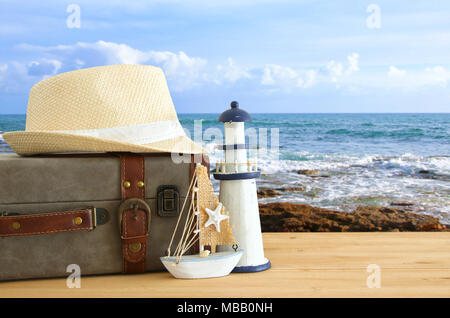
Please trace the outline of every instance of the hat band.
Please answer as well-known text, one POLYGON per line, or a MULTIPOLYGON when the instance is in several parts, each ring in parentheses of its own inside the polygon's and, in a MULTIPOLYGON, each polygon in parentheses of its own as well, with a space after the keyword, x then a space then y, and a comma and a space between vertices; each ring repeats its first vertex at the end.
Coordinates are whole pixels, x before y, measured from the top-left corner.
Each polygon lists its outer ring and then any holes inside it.
POLYGON ((99 129, 73 130, 52 130, 51 132, 93 137, 137 144, 142 145, 173 139, 179 137, 186 136, 183 128, 178 120, 171 120, 169 121, 165 121, 141 124, 137 125, 116 127, 99 129))

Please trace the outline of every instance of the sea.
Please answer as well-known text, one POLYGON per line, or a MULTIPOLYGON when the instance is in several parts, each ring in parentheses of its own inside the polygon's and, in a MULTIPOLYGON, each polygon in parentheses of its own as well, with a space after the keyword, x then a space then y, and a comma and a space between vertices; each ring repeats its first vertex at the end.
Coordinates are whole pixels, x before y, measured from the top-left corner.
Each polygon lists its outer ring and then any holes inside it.
MULTIPOLYGON (((279 189, 279 194, 273 197, 260 199, 261 203, 285 201, 350 212, 358 206, 374 206, 397 207, 402 204, 400 208, 437 217, 443 223, 450 224, 450 113, 440 114, 376 114, 252 114, 252 121, 246 124, 246 128, 259 133, 258 151, 251 152, 262 173, 258 183, 260 189, 266 188, 279 189), (298 187, 301 191, 283 191, 289 187, 298 187), (267 146, 263 141, 267 132, 267 146), (310 170, 308 175, 304 170, 310 170)), ((223 131, 223 124, 217 122, 218 114, 180 114, 179 119, 186 131, 203 144, 210 152, 212 170, 223 157, 223 151, 217 149, 216 145, 224 141, 212 137, 211 131, 223 131), (205 137, 201 141, 199 135, 205 137)), ((9 131, 23 130, 25 126, 25 115, 0 115, 0 134, 9 131)), ((12 151, 0 136, 0 153, 12 151)), ((214 180, 216 191, 220 184, 214 180)))

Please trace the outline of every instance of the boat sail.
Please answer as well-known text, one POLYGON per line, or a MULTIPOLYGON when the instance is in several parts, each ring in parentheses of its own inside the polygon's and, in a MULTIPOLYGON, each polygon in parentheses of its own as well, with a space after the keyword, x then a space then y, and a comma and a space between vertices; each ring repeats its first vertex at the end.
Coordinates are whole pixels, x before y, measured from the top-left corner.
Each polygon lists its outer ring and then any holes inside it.
POLYGON ((233 236, 229 220, 229 216, 224 206, 219 201, 214 191, 205 166, 197 164, 192 179, 167 251, 167 255, 160 258, 167 270, 176 278, 207 278, 225 276, 231 272, 239 261, 243 253, 243 250, 238 250, 238 246, 233 236), (189 207, 182 231, 181 238, 172 254, 171 250, 173 242, 190 197, 189 207), (233 251, 216 252, 216 245, 233 245, 233 251), (186 255, 197 243, 199 246, 199 253, 190 255, 186 255))

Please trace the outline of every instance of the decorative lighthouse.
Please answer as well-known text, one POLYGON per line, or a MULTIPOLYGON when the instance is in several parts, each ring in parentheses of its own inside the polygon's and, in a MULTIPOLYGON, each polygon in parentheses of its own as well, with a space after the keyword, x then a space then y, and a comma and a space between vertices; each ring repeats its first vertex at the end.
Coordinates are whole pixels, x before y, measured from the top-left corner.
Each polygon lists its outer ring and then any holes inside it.
MULTIPOLYGON (((254 180, 260 176, 256 162, 250 162, 247 157, 247 149, 249 148, 245 141, 244 122, 251 121, 251 116, 245 111, 239 108, 238 102, 232 101, 230 109, 221 114, 218 121, 224 123, 225 133, 225 144, 218 147, 224 151, 224 161, 217 164, 216 171, 213 178, 220 180, 220 201, 226 206, 234 225, 232 230, 234 236, 244 251, 243 255, 233 272, 256 272, 265 270, 271 267, 270 261, 264 255, 258 204, 256 182, 254 180)), ((227 246, 221 249, 230 249, 233 247, 227 246)))

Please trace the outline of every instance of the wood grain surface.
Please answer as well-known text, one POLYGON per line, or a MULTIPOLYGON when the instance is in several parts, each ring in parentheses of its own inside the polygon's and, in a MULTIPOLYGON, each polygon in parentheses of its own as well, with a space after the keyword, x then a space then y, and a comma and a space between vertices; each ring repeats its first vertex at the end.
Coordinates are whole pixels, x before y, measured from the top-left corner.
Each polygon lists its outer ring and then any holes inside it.
POLYGON ((267 233, 263 234, 266 256, 272 261, 272 268, 265 272, 246 274, 234 274, 221 278, 198 280, 180 280, 172 278, 168 273, 150 273, 126 276, 118 275, 87 277, 81 277, 81 289, 70 289, 66 287, 66 279, 31 280, 0 283, 0 297, 201 297, 397 297, 450 297, 450 232, 444 232, 414 232, 384 233, 267 233), (380 288, 369 288, 366 281, 371 273, 366 271, 369 264, 376 264, 380 269, 380 288))

